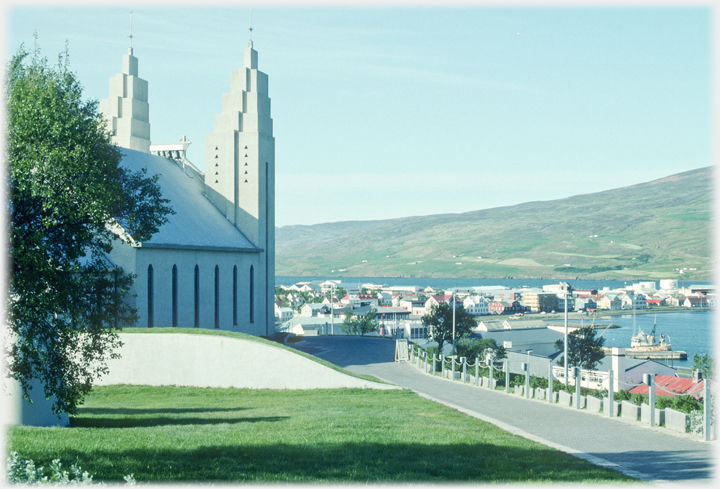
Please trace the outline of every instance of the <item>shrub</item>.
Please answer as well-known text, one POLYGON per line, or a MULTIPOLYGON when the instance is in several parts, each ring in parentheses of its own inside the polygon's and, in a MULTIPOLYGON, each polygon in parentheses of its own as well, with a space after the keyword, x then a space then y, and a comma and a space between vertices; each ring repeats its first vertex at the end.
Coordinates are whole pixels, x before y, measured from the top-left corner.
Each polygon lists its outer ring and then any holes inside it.
POLYGON ((548 381, 547 379, 542 377, 530 376, 530 387, 533 388, 541 388, 546 389, 548 386, 548 381))
MULTIPOLYGON (((90 485, 94 484, 90 474, 74 464, 70 468, 70 472, 63 470, 62 465, 59 459, 54 459, 48 468, 42 467, 36 467, 34 462, 29 459, 22 459, 17 452, 12 451, 6 461, 5 473, 7 482, 11 484, 36 485, 41 484, 78 485, 90 485)), ((127 485, 135 485, 135 480, 133 474, 123 477, 127 485)))
POLYGON ((630 393, 626 390, 620 390, 614 394, 614 401, 615 401, 619 402, 625 400, 630 400, 630 393))
POLYGON ((670 396, 658 396, 655 398, 656 408, 659 409, 664 409, 670 407, 672 407, 673 401, 674 403, 674 398, 670 396))

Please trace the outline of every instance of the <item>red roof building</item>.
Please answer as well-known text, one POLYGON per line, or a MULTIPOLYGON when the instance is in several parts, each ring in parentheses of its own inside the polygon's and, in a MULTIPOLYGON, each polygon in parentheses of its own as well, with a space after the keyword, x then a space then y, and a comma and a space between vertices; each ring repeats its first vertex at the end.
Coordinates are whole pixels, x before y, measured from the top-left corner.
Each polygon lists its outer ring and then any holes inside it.
MULTIPOLYGON (((696 382, 691 378, 684 378, 665 375, 656 375, 655 380, 655 394, 659 396, 669 396, 674 397, 677 394, 691 393, 695 398, 702 397, 704 386, 704 380, 696 382)), ((649 394, 649 386, 643 384, 635 387, 629 391, 632 394, 649 394)), ((711 382, 711 389, 715 388, 715 382, 711 382)))

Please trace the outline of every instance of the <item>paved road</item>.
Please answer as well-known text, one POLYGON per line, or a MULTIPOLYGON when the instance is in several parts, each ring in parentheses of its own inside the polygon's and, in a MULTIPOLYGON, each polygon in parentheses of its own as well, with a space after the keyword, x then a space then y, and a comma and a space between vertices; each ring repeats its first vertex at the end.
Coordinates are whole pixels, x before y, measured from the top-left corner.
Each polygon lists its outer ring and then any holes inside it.
POLYGON ((506 430, 586 459, 596 464, 608 466, 634 477, 660 485, 707 485, 715 480, 715 442, 702 442, 693 437, 660 428, 654 428, 621 418, 610 419, 605 416, 541 401, 525 399, 499 392, 429 376, 415 366, 394 362, 395 341, 371 338, 317 336, 307 338, 292 346, 356 373, 369 374, 415 391, 419 394, 495 424, 506 430))

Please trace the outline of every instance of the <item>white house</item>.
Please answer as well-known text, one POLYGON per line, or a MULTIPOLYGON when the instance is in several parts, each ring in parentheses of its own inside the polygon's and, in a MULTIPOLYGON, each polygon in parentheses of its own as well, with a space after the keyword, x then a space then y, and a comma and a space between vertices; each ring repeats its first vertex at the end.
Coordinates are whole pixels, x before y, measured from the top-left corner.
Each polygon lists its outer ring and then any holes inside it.
POLYGON ((285 307, 276 307, 275 312, 276 322, 285 322, 291 320, 294 316, 294 312, 291 308, 285 307))
POLYGON ((622 303, 622 309, 647 309, 647 301, 645 295, 637 293, 629 293, 620 296, 622 303))
POLYGON ((489 308, 489 303, 484 297, 475 295, 476 296, 469 296, 464 299, 463 304, 464 309, 474 316, 486 315, 490 315, 489 308))

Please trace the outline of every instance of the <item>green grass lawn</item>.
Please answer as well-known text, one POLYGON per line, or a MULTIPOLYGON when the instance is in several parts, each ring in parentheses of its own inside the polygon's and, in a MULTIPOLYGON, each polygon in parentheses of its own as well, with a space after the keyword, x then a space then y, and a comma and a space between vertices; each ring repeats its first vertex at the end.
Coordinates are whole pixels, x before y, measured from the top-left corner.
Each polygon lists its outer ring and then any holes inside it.
POLYGON ((52 459, 60 458, 64 467, 75 463, 93 475, 96 481, 122 482, 123 475, 133 474, 138 482, 148 481, 357 482, 514 482, 613 483, 636 481, 621 474, 517 436, 405 390, 382 391, 350 389, 290 391, 172 387, 114 386, 94 388, 69 428, 11 427, 7 433, 8 449, 47 467, 52 459))

